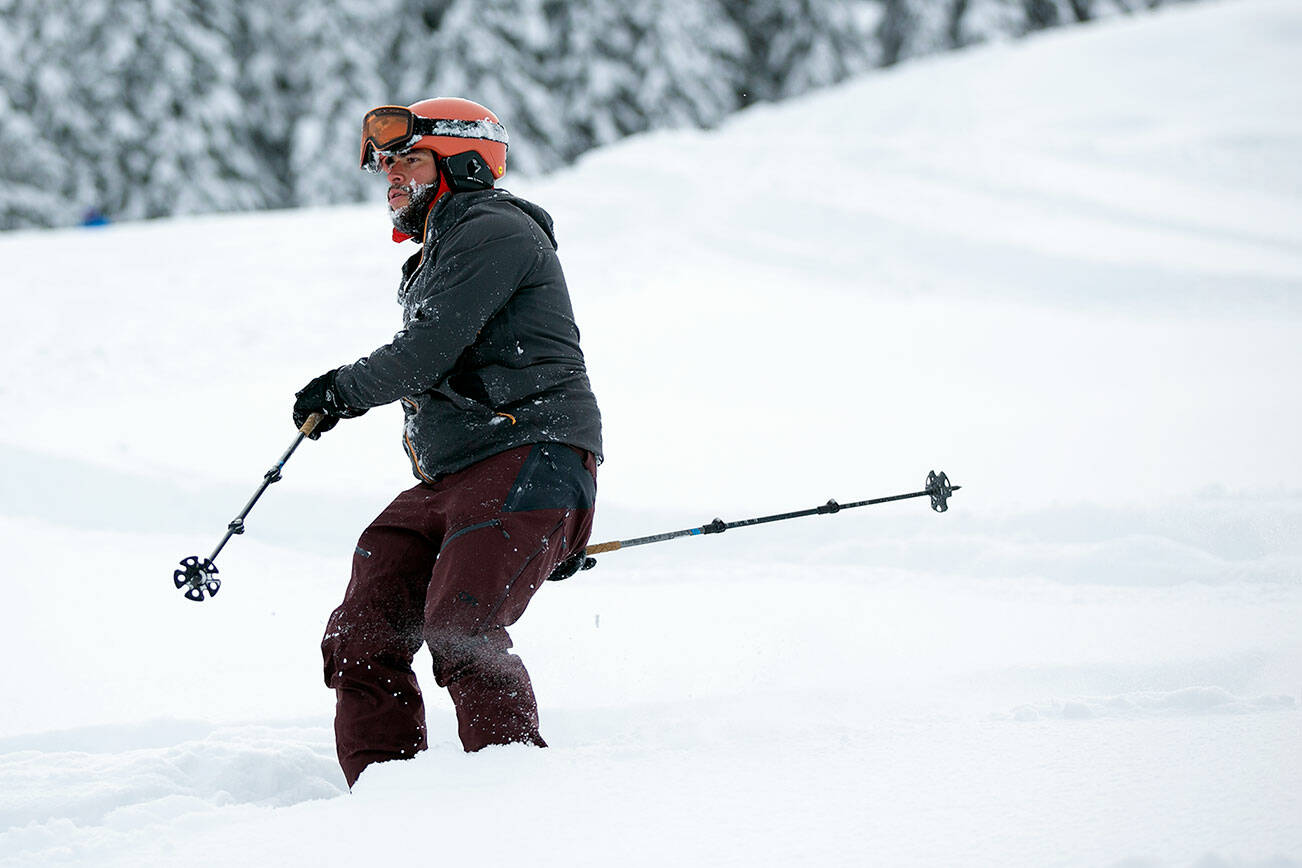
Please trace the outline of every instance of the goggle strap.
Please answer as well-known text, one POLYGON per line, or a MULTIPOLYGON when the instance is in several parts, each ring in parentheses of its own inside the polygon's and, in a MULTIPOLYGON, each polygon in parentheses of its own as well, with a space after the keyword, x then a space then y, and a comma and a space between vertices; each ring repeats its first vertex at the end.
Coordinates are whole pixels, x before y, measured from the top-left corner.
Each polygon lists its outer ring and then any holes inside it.
POLYGON ((488 140, 509 146, 509 140, 505 128, 500 124, 486 118, 473 121, 450 119, 432 119, 416 116, 414 120, 414 135, 427 135, 488 140))

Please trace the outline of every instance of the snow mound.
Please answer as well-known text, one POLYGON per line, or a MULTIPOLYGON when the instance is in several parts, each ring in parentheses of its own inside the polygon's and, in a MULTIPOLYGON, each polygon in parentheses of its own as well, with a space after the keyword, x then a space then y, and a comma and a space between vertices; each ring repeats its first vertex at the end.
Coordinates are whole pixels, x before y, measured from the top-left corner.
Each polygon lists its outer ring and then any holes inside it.
POLYGON ((210 811, 216 807, 244 804, 279 807, 336 796, 345 789, 335 758, 331 731, 321 728, 221 727, 202 739, 187 740, 167 747, 104 752, 20 750, 0 755, 0 776, 6 783, 0 794, 0 830, 27 827, 25 834, 35 836, 42 825, 63 820, 79 824, 124 828, 163 822, 187 813, 210 811))

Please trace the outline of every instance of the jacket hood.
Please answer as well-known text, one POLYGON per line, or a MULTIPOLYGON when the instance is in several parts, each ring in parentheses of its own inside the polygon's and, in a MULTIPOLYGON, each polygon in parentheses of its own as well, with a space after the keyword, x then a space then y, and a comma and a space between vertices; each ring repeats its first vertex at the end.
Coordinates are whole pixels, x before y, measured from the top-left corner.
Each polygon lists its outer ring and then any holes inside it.
POLYGON ((555 237, 553 220, 549 213, 539 206, 529 201, 514 196, 505 191, 501 191, 505 196, 505 200, 521 210, 532 219, 544 230, 552 244, 553 248, 557 248, 557 242, 555 237))

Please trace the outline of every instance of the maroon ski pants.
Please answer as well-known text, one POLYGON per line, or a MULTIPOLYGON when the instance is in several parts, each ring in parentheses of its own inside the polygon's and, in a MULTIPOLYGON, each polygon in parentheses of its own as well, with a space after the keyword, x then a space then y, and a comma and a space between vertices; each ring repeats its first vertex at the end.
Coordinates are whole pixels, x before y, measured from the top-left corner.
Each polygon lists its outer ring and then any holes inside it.
POLYGON ((412 756, 427 747, 424 708, 411 661, 423 643, 429 645, 436 683, 448 689, 455 706, 460 739, 467 752, 492 744, 521 742, 546 746, 539 732, 537 706, 526 669, 512 647, 506 628, 517 621, 542 583, 560 562, 584 549, 591 530, 595 492, 595 462, 590 454, 560 444, 537 444, 503 452, 456 473, 402 492, 361 534, 353 560, 352 575, 342 604, 331 614, 322 645, 325 683, 336 691, 335 735, 339 760, 350 788, 369 763, 412 756))

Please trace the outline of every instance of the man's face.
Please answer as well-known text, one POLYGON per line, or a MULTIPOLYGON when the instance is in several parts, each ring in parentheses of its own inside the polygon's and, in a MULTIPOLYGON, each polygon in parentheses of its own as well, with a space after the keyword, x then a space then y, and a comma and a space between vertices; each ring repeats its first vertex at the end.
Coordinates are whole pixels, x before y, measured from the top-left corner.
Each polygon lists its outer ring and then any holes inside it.
POLYGON ((415 149, 405 153, 380 157, 380 164, 388 179, 388 205, 391 212, 399 211, 410 203, 413 188, 436 183, 438 175, 436 162, 432 151, 425 149, 415 149))

